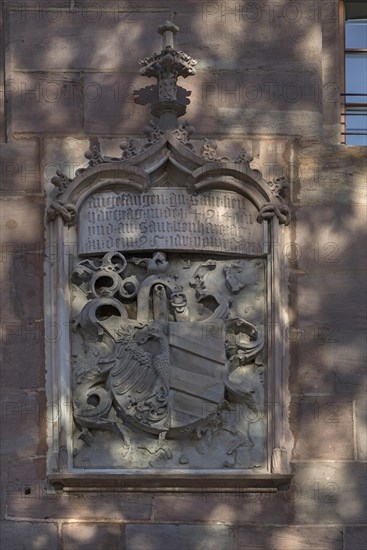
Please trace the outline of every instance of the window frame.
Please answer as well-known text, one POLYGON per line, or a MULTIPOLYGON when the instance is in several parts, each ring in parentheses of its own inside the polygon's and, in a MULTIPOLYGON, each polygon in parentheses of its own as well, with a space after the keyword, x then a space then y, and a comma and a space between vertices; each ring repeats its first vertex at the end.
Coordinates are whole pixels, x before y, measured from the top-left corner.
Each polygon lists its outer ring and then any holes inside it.
POLYGON ((367 54, 367 48, 346 48, 345 30, 346 16, 345 18, 346 8, 346 0, 339 0, 339 22, 340 30, 339 34, 340 38, 340 99, 341 113, 340 124, 341 128, 340 132, 341 136, 341 144, 349 146, 367 146, 347 143, 347 139, 348 135, 367 135, 367 128, 365 132, 347 132, 347 109, 364 108, 367 116, 367 101, 363 102, 355 102, 347 101, 347 97, 359 97, 367 94, 350 93, 346 94, 346 58, 347 54, 367 54))

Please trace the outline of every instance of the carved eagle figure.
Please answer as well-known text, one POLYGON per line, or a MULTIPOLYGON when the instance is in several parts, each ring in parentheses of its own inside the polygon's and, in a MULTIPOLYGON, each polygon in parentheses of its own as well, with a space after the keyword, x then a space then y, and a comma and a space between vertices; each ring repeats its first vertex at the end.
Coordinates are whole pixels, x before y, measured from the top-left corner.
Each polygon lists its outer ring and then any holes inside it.
POLYGON ((153 321, 152 323, 138 327, 130 325, 121 329, 118 335, 117 358, 114 366, 110 372, 108 384, 117 408, 122 417, 146 431, 153 433, 160 434, 167 431, 169 427, 169 357, 168 324, 160 321, 153 321))

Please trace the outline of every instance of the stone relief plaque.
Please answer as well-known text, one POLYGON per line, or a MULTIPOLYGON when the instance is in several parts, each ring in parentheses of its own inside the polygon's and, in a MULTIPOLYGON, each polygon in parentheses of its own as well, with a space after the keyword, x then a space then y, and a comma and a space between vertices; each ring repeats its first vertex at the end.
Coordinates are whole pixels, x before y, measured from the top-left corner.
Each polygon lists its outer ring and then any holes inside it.
POLYGON ((118 252, 109 252, 101 258, 91 257, 76 264, 72 274, 73 337, 72 342, 72 382, 75 426, 74 437, 74 464, 78 467, 96 467, 145 468, 149 467, 192 468, 262 468, 265 458, 265 437, 267 424, 264 412, 264 375, 267 360, 264 356, 265 286, 265 262, 261 259, 204 259, 196 255, 170 254, 158 251, 147 257, 126 256, 118 252))
POLYGON ((102 154, 98 138, 91 138, 86 156, 89 165, 78 169, 72 179, 59 172, 52 178, 47 210, 47 244, 56 244, 63 252, 46 261, 45 320, 66 328, 58 341, 46 341, 49 424, 48 480, 58 488, 117 487, 121 490, 157 490, 168 487, 178 490, 223 489, 276 490, 289 481, 289 431, 285 411, 287 404, 287 348, 281 333, 287 319, 287 270, 280 253, 284 230, 290 217, 285 198, 287 182, 282 176, 268 183, 251 165, 252 157, 243 150, 235 152, 234 158, 220 157, 215 141, 191 139, 194 129, 188 122, 178 125, 177 118, 186 112, 177 99, 176 77, 193 75, 194 61, 173 47, 173 37, 178 28, 169 21, 159 29, 165 38, 162 52, 142 61, 142 73, 158 78, 158 100, 152 107, 152 114, 160 120, 144 128, 146 138, 122 139, 120 159, 102 154))

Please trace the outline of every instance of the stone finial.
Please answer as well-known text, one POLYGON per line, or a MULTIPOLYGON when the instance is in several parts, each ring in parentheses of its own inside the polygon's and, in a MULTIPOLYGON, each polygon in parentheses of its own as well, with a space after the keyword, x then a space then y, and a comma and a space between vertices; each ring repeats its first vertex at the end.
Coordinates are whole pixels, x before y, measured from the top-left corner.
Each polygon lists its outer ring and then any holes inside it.
POLYGON ((187 77, 195 74, 195 65, 198 62, 182 51, 177 51, 174 47, 174 36, 180 28, 170 21, 167 21, 158 27, 158 32, 163 36, 163 43, 161 52, 140 60, 141 67, 139 73, 144 76, 156 78, 158 83, 158 102, 152 105, 151 111, 153 116, 159 117, 159 125, 162 130, 171 130, 178 127, 177 118, 186 113, 186 106, 179 102, 177 98, 177 80, 179 76, 187 77))
POLYGON ((166 21, 166 22, 158 27, 158 33, 162 35, 163 39, 162 49, 164 50, 165 48, 169 47, 174 48, 174 38, 175 34, 179 31, 179 27, 174 24, 174 23, 170 21, 166 21))

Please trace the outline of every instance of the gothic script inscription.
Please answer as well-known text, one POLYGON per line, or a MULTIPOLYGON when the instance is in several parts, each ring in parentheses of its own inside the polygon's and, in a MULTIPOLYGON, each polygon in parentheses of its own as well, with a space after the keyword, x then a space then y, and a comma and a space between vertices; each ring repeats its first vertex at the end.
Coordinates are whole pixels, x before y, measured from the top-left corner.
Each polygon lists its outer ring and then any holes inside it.
POLYGON ((264 227, 256 222, 257 212, 253 205, 245 198, 233 192, 219 191, 211 191, 196 195, 191 194, 182 188, 162 188, 158 187, 142 194, 131 192, 102 192, 89 197, 82 206, 80 215, 79 236, 79 254, 96 254, 119 250, 128 251, 148 250, 155 248, 169 250, 200 251, 210 251, 228 254, 259 256, 264 252, 264 227))

